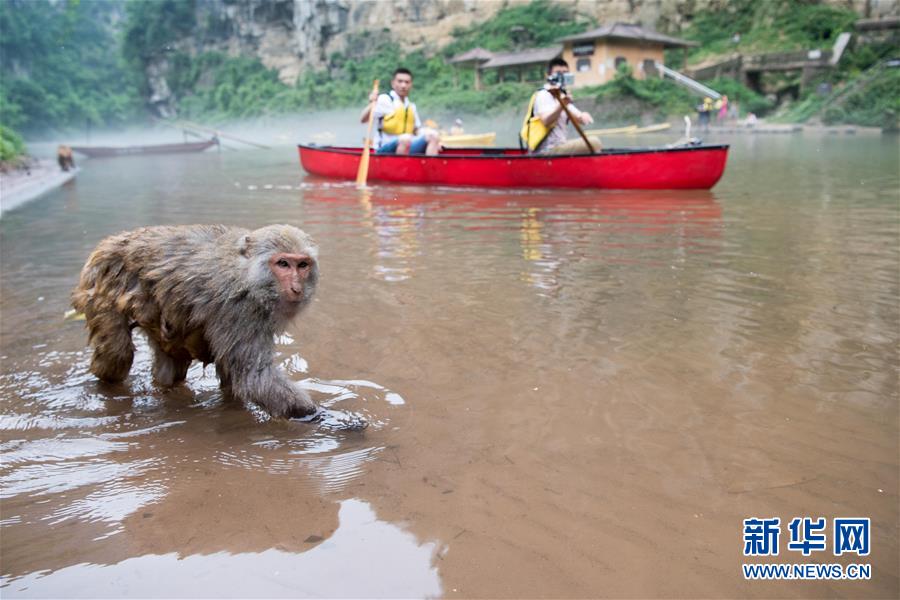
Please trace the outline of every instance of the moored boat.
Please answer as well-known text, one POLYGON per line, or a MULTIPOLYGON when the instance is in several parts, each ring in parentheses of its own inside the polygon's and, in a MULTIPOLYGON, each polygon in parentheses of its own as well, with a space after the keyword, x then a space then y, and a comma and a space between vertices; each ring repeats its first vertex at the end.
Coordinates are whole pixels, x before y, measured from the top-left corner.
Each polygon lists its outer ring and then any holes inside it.
POLYGON ((219 143, 217 137, 200 142, 195 142, 157 145, 147 145, 116 147, 92 146, 71 146, 72 150, 93 158, 110 157, 134 155, 148 155, 182 153, 201 152, 219 143))
POLYGON ((657 132, 667 130, 671 128, 671 123, 660 123, 642 127, 637 128, 628 132, 628 134, 637 134, 657 132))
POLYGON ((636 125, 630 125, 628 126, 612 128, 598 129, 585 130, 585 134, 589 136, 600 136, 607 135, 626 134, 634 131, 639 127, 636 125))
POLYGON ((607 135, 630 135, 657 132, 667 130, 671 128, 671 124, 666 122, 640 127, 636 125, 614 128, 585 130, 586 135, 600 136, 607 135))
MULTIPOLYGON (((595 155, 536 155, 510 148, 465 148, 448 150, 437 156, 370 155, 368 181, 460 186, 499 187, 613 189, 709 189, 718 182, 724 172, 729 145, 697 145, 672 148, 640 148, 606 149, 595 155)), ((355 180, 362 152, 361 148, 306 145, 300 144, 298 148, 302 167, 310 174, 339 179, 355 180)))

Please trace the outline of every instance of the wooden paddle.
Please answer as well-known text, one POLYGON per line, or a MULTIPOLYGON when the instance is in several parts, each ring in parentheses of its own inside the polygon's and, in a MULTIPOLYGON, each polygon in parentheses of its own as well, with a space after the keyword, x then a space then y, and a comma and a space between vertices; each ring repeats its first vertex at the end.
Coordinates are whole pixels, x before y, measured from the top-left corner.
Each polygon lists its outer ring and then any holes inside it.
POLYGON ((585 143, 591 154, 597 154, 593 147, 578 121, 571 115, 567 106, 563 101, 561 97, 561 90, 558 88, 554 88, 550 87, 549 91, 560 103, 569 120, 574 126, 577 132, 578 132, 585 143))
POLYGON ((377 99, 379 80, 375 79, 373 86, 373 92, 376 96, 376 100, 373 104, 370 110, 368 119, 367 132, 364 142, 363 151, 359 165, 356 182, 358 188, 362 188, 366 187, 367 176, 368 172, 370 151, 370 141, 372 134, 374 119, 373 119, 375 104, 377 104, 377 99))

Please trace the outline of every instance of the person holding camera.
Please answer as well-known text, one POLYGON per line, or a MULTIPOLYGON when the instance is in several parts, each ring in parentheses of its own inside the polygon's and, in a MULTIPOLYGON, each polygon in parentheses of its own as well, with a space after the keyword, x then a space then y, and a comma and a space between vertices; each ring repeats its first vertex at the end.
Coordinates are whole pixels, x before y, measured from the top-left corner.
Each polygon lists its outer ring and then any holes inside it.
MULTIPOLYGON (((567 107, 570 114, 581 123, 585 125, 593 123, 593 119, 589 113, 577 109, 571 101, 571 97, 565 87, 571 83, 568 64, 563 58, 554 58, 549 62, 547 70, 547 83, 532 96, 520 135, 523 144, 531 153, 574 154, 592 153, 582 139, 569 141, 567 130, 569 120, 563 105, 567 107)), ((596 152, 601 146, 599 139, 591 137, 590 141, 596 152)))
POLYGON ((440 138, 438 132, 433 129, 423 127, 415 103, 410 101, 409 95, 412 85, 412 74, 407 68, 399 67, 393 73, 390 92, 378 95, 374 91, 369 98, 369 103, 361 114, 360 123, 367 123, 371 111, 376 122, 378 134, 375 144, 376 154, 396 154, 400 155, 417 154, 437 155, 440 150, 440 138))

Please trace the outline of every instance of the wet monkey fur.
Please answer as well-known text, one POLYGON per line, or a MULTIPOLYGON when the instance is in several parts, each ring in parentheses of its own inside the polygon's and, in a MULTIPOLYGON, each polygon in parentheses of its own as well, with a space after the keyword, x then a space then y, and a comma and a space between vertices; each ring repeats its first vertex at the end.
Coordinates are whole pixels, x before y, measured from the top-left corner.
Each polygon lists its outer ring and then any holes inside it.
POLYGON ((72 296, 74 309, 84 313, 94 353, 90 369, 99 379, 110 382, 121 382, 129 373, 135 353, 130 330, 139 326, 146 334, 154 354, 153 377, 160 386, 172 386, 184 380, 192 360, 215 364, 222 388, 234 398, 255 403, 276 417, 306 416, 317 411, 310 397, 273 364, 274 338, 311 302, 318 278, 318 248, 306 233, 289 225, 272 225, 252 231, 219 225, 149 227, 113 235, 101 241, 87 260, 72 296))

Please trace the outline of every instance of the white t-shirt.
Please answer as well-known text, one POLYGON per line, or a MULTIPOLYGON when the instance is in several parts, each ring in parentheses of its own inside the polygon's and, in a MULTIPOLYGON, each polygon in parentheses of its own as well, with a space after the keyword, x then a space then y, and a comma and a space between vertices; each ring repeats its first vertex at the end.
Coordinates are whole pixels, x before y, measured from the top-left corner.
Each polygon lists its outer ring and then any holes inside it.
MULTIPOLYGON (((567 142, 567 126, 569 122, 566 112, 562 110, 554 126, 537 150, 544 151, 563 143, 567 142)), ((546 86, 537 92, 534 107, 534 115, 539 117, 544 114, 551 112, 559 106, 559 102, 553 96, 549 91, 549 86, 546 86)), ((577 108, 571 103, 567 106, 573 113, 577 114, 577 108)))
POLYGON ((379 95, 373 110, 373 118, 376 119, 376 126, 378 130, 378 138, 376 141, 376 149, 395 140, 400 136, 386 133, 382 131, 382 126, 383 118, 398 108, 407 107, 412 109, 415 114, 415 129, 421 128, 421 122, 416 105, 406 97, 402 102, 396 93, 392 90, 388 93, 379 95))

